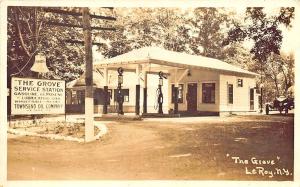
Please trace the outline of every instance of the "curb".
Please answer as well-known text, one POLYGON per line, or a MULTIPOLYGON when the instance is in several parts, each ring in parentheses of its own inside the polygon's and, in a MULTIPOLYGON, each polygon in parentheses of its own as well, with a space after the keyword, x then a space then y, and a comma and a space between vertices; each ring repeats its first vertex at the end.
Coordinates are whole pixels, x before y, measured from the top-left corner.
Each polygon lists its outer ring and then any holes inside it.
POLYGON ((108 129, 106 125, 102 123, 96 122, 94 120, 94 126, 95 126, 101 131, 95 136, 96 140, 97 140, 104 136, 104 135, 108 133, 108 129))
POLYGON ((22 131, 17 130, 13 129, 8 129, 7 132, 10 133, 17 135, 29 136, 45 138, 57 140, 62 140, 73 141, 80 142, 78 143, 84 142, 84 139, 82 138, 77 138, 69 136, 65 136, 53 134, 39 134, 34 132, 22 131))
MULTIPOLYGON (((33 132, 27 131, 23 131, 12 129, 8 129, 7 132, 13 134, 17 135, 30 136, 44 138, 52 139, 57 140, 63 140, 79 142, 79 143, 83 143, 85 142, 84 138, 78 138, 69 136, 65 136, 54 134, 40 134, 33 132)), ((97 122, 96 124, 94 121, 94 126, 95 126, 101 131, 93 138, 96 140, 98 140, 106 134, 108 133, 108 129, 105 124, 97 122)))

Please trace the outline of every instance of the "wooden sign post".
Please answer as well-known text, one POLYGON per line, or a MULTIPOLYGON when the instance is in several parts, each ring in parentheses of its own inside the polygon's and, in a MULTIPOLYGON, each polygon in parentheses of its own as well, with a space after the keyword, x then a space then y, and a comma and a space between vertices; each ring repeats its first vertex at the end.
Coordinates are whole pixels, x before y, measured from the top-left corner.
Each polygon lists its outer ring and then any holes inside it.
MULTIPOLYGON (((46 24, 64 27, 83 28, 84 36, 84 41, 74 40, 66 40, 66 42, 71 43, 75 43, 84 44, 85 48, 85 81, 86 85, 85 92, 85 142, 89 142, 95 140, 94 131, 94 109, 93 86, 93 66, 92 61, 93 63, 92 52, 92 45, 103 45, 96 42, 92 42, 91 30, 96 30, 115 31, 115 28, 97 27, 91 27, 91 18, 96 19, 101 19, 115 21, 116 18, 109 16, 105 16, 90 14, 88 6, 83 8, 80 8, 80 12, 74 11, 68 11, 60 9, 54 8, 43 8, 43 11, 48 12, 56 14, 60 14, 79 17, 82 16, 82 25, 69 24, 65 23, 53 22, 46 22, 46 24)), ((107 7, 102 7, 111 9, 113 8, 107 7)))
POLYGON ((92 61, 93 63, 92 52, 92 47, 91 30, 90 19, 89 10, 86 6, 85 8, 82 8, 82 16, 83 14, 82 20, 84 36, 85 54, 85 81, 86 85, 85 92, 85 142, 89 142, 94 140, 94 108, 93 87, 93 68, 92 61))

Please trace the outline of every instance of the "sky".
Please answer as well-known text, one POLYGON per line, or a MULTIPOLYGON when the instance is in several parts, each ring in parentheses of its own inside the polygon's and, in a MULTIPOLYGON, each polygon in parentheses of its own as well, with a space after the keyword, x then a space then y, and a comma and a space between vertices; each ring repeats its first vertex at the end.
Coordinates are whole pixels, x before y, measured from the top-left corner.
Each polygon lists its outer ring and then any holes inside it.
POLYGON ((293 21, 293 27, 290 29, 283 28, 282 30, 283 34, 282 49, 283 52, 293 52, 297 49, 299 48, 300 42, 299 32, 300 28, 300 14, 296 12, 295 18, 293 21))

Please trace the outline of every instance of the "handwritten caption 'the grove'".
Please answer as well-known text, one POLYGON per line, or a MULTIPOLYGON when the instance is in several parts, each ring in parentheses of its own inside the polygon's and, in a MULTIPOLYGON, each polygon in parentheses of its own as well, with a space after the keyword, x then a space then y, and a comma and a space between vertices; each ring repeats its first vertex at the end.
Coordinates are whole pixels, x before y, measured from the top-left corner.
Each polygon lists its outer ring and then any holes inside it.
POLYGON ((283 167, 279 167, 278 163, 280 159, 279 155, 278 157, 277 155, 275 159, 259 159, 255 157, 251 157, 248 159, 243 159, 238 156, 230 156, 228 153, 226 156, 231 158, 234 164, 243 165, 245 166, 245 174, 248 175, 260 175, 260 176, 272 178, 277 175, 278 176, 286 176, 293 175, 293 173, 288 169, 283 167))

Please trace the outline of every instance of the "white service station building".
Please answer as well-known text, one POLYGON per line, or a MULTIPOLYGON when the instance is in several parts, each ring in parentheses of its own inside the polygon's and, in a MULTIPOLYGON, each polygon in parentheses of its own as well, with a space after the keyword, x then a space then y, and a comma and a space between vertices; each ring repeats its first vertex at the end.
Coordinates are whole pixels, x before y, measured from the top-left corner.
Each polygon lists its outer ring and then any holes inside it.
MULTIPOLYGON (((115 57, 97 62, 93 64, 95 72, 101 72, 101 75, 94 75, 94 80, 98 79, 95 88, 104 89, 104 86, 108 87, 111 101, 108 104, 108 112, 113 112, 114 95, 114 91, 117 87, 117 69, 121 67, 124 71, 123 83, 122 87, 125 91, 128 97, 124 102, 124 112, 134 112, 138 115, 157 112, 153 109, 157 98, 156 91, 159 80, 158 72, 162 71, 168 79, 164 79, 162 90, 164 97, 163 112, 168 113, 196 115, 205 115, 216 114, 220 115, 232 113, 237 113, 256 112, 259 108, 258 100, 259 94, 256 93, 256 83, 255 79, 257 74, 219 60, 211 58, 170 51, 156 47, 143 47, 115 57), (176 95, 174 90, 178 90, 176 95), (177 102, 174 100, 177 96, 177 102)), ((98 103, 98 108, 103 108, 103 103, 98 103)), ((71 84, 75 89, 76 81, 71 84)), ((96 110, 101 114, 102 110, 96 110)))

